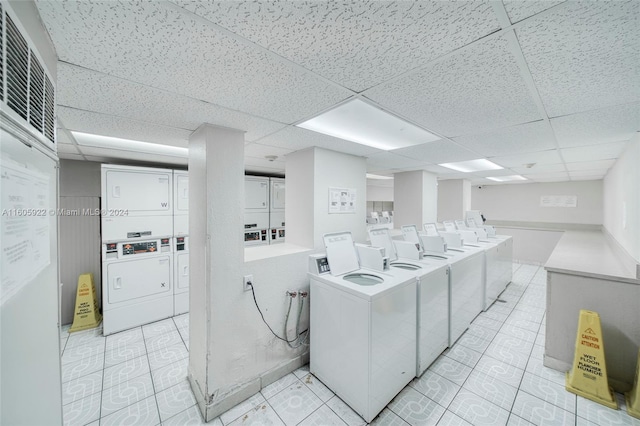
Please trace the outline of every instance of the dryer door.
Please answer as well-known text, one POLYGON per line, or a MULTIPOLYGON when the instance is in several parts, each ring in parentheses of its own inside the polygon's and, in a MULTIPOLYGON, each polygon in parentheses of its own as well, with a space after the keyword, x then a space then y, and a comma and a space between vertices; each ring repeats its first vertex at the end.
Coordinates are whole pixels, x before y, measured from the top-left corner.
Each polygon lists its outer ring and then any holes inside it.
POLYGON ((119 303, 147 297, 160 296, 166 293, 172 293, 171 281, 171 275, 172 271, 170 254, 163 256, 157 256, 134 260, 114 262, 106 265, 107 270, 108 300, 110 304, 119 303))
POLYGON ((188 290, 189 286, 189 253, 181 253, 176 255, 177 259, 176 264, 177 268, 177 272, 176 291, 181 290, 188 290))

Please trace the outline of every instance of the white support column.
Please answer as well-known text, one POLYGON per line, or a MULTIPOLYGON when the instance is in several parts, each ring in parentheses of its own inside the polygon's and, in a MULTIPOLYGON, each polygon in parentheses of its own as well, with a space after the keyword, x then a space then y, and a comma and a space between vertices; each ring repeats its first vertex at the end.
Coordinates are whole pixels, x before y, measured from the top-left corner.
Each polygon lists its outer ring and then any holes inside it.
POLYGON ((437 218, 439 222, 446 220, 464 220, 466 211, 471 209, 471 184, 469 180, 465 179, 451 179, 449 180, 442 180, 438 182, 438 200, 437 218))
POLYGON ((242 290, 242 274, 244 264, 243 227, 244 193, 244 131, 202 124, 191 136, 189 142, 189 192, 190 278, 190 347, 188 377, 204 418, 208 422, 227 409, 227 405, 237 402, 228 396, 238 390, 238 385, 228 367, 230 356, 223 343, 229 338, 226 331, 237 307, 238 295, 242 290))
POLYGON ((438 191, 436 175, 425 171, 419 170, 420 171, 403 172, 394 174, 394 227, 399 228, 404 225, 415 224, 420 231, 424 223, 435 222, 437 217, 437 211, 438 191))

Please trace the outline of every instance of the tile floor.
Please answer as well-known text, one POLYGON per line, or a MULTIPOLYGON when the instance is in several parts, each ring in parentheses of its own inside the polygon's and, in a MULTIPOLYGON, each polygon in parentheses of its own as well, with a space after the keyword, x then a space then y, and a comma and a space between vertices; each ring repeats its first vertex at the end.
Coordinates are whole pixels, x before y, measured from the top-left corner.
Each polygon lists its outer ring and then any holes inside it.
MULTIPOLYGON (((405 387, 372 423, 379 425, 602 425, 640 425, 640 420, 628 416, 622 395, 616 394, 621 408, 616 411, 567 392, 564 388, 564 374, 544 367, 542 363, 545 328, 545 271, 539 266, 514 264, 513 281, 501 296, 503 302, 497 302, 486 312, 479 315, 468 330, 453 347, 444 352, 425 374, 405 387)), ((188 359, 188 315, 183 315, 106 337, 98 329, 69 335, 66 326, 61 335, 63 386, 63 411, 65 425, 204 425, 186 378, 188 359)), ((304 367, 272 384, 211 422, 212 425, 363 425, 364 421, 304 367)))

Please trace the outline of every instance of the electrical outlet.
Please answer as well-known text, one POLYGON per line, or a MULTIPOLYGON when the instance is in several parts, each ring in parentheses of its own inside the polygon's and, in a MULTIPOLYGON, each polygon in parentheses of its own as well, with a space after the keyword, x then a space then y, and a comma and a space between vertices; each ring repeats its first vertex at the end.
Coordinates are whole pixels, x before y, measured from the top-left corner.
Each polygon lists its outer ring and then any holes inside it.
POLYGON ((251 289, 251 285, 253 285, 253 275, 245 275, 243 278, 243 287, 244 291, 250 291, 251 289))

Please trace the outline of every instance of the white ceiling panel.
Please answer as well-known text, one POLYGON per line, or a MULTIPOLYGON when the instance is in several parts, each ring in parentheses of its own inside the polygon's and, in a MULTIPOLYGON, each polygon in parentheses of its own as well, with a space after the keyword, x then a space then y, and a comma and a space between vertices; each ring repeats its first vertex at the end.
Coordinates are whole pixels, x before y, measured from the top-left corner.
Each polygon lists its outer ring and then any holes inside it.
POLYGON ((77 160, 82 161, 86 159, 81 155, 79 154, 68 153, 62 152, 58 152, 58 156, 60 159, 73 160, 77 160))
POLYGON ((386 108, 410 119, 428 129, 449 137, 476 133, 488 130, 537 120, 542 118, 520 74, 520 70, 509 49, 509 42, 503 37, 494 37, 476 43, 414 73, 364 92, 365 96, 379 103, 386 108))
POLYGON ((85 156, 86 155, 89 160, 89 156, 112 160, 116 160, 120 159, 125 160, 130 160, 148 163, 155 163, 177 165, 187 165, 189 159, 185 158, 136 152, 125 150, 123 150, 89 147, 83 147, 79 148, 85 156))
POLYGON ((399 149, 392 151, 394 153, 418 160, 426 163, 437 164, 477 159, 482 157, 479 153, 473 152, 447 140, 439 140, 432 142, 415 146, 399 149))
POLYGON ((58 56, 61 60, 155 87, 211 102, 228 108, 287 123, 307 117, 348 97, 351 93, 284 61, 280 58, 252 44, 239 41, 205 22, 162 2, 62 2, 38 1, 37 7, 56 47, 58 56))
POLYGON ((284 161, 286 154, 293 152, 292 150, 279 147, 270 146, 262 144, 256 143, 252 143, 245 145, 244 152, 246 156, 257 158, 263 158, 274 155, 278 157, 277 160, 280 161, 284 161))
POLYGON ((632 103, 576 114, 559 117, 551 119, 551 123, 557 137, 560 146, 565 148, 629 140, 635 132, 640 131, 640 103, 632 103))
POLYGON ((415 68, 499 29, 499 25, 489 2, 441 2, 339 1, 324 2, 314 1, 254 2, 221 1, 217 2, 177 1, 181 6, 298 64, 346 87, 359 92, 384 81, 398 74, 415 68))
POLYGON ((71 154, 78 154, 79 156, 79 152, 76 146, 77 145, 62 143, 59 142, 55 145, 57 145, 57 152, 58 154, 62 153, 71 154))
POLYGON ((507 169, 492 170, 476 172, 473 173, 473 176, 478 177, 491 177, 508 176, 520 174, 511 169, 507 168, 507 169))
POLYGON ((588 170, 570 171, 569 174, 571 178, 587 178, 587 177, 596 179, 604 177, 607 173, 607 169, 595 169, 593 170, 588 170))
POLYGON ((570 172, 585 170, 599 170, 601 169, 606 171, 614 164, 616 160, 602 160, 598 161, 588 161, 580 162, 566 163, 567 169, 570 172))
POLYGON ((245 156, 244 161, 245 167, 254 166, 264 168, 268 168, 284 172, 285 168, 285 161, 274 161, 272 162, 263 158, 258 158, 245 156))
POLYGON ((546 164, 557 164, 563 162, 560 156, 557 149, 543 151, 523 154, 492 157, 487 158, 491 161, 505 167, 522 167, 526 164, 531 164, 533 163, 537 165, 546 164))
POLYGON ((628 141, 618 142, 597 145, 592 145, 583 147, 569 148, 560 150, 565 161, 568 162, 594 161, 598 160, 617 159, 627 146, 628 141))
POLYGON ((567 172, 558 172, 554 173, 530 174, 522 175, 528 179, 537 182, 549 182, 564 181, 569 180, 569 176, 567 172))
POLYGON ((538 90, 549 116, 559 116, 624 103, 638 101, 640 97, 638 78, 640 67, 640 1, 572 1, 539 18, 533 18, 515 30, 538 90))
POLYGON ((442 177, 459 174, 459 172, 452 169, 447 168, 436 165, 428 165, 422 168, 424 169, 424 170, 442 177))
POLYGON ((597 180, 601 180, 606 176, 604 175, 591 175, 589 176, 571 176, 571 180, 574 181, 584 181, 597 180))
POLYGON ((382 152, 381 150, 330 136, 293 126, 291 126, 259 140, 260 144, 283 148, 292 151, 296 151, 314 146, 346 153, 358 156, 366 156, 378 152, 382 152))
POLYGON ((540 121, 518 125, 500 129, 485 133, 458 137, 453 139, 458 143, 474 151, 483 153, 486 156, 501 156, 515 154, 548 150, 556 148, 553 132, 548 123, 542 120, 540 121))
POLYGON ((123 79, 60 62, 58 66, 58 104, 85 110, 150 122, 183 129, 194 130, 204 123, 245 130, 245 140, 252 141, 286 126, 283 124, 255 117, 215 105, 211 103, 136 83, 123 79))
MULTIPOLYGON (((73 144, 74 142, 70 136, 67 133, 64 128, 58 127, 56 131, 56 142, 58 145, 63 144, 73 144)), ((61 126, 63 124, 60 117, 58 117, 58 126, 61 126)))
POLYGON ((151 123, 133 120, 125 118, 62 107, 58 107, 57 112, 68 130, 140 141, 184 147, 188 146, 188 140, 189 136, 192 132, 188 130, 174 128, 151 123))
POLYGON ((566 172, 566 167, 562 162, 557 164, 537 164, 530 168, 524 167, 512 167, 511 169, 518 174, 536 174, 546 172, 544 173, 551 172, 566 172))
POLYGON ((396 169, 419 169, 428 164, 422 161, 417 160, 389 152, 381 152, 373 154, 367 156, 367 170, 370 171, 375 170, 396 169))
POLYGON ((540 1, 507 0, 502 0, 511 22, 515 23, 539 13, 563 2, 563 1, 548 0, 540 1))

